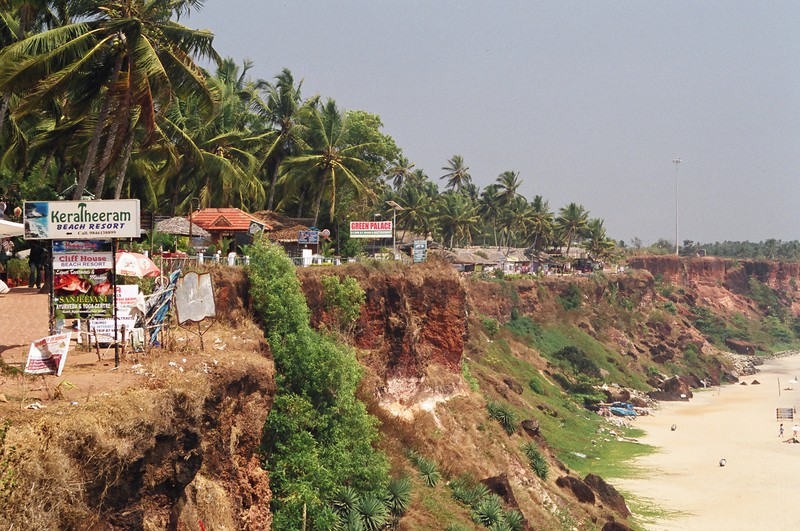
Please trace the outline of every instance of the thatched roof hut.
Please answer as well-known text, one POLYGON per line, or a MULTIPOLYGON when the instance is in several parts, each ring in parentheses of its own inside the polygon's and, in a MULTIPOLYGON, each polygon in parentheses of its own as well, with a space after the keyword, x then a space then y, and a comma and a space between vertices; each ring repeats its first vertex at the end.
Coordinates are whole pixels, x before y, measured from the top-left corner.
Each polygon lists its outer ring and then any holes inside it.
POLYGON ((192 237, 208 238, 211 236, 209 232, 194 223, 190 223, 188 219, 184 217, 177 216, 158 222, 156 226, 157 232, 168 234, 184 236, 190 236, 190 225, 192 237))

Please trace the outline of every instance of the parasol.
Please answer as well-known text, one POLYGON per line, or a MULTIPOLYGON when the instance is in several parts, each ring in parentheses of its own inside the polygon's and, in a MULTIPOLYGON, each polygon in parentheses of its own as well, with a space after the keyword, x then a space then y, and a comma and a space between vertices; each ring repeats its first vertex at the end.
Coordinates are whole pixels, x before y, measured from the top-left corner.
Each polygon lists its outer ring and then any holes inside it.
POLYGON ((124 251, 118 251, 116 258, 116 264, 115 271, 117 275, 133 276, 141 278, 158 276, 161 271, 152 260, 143 254, 124 251))

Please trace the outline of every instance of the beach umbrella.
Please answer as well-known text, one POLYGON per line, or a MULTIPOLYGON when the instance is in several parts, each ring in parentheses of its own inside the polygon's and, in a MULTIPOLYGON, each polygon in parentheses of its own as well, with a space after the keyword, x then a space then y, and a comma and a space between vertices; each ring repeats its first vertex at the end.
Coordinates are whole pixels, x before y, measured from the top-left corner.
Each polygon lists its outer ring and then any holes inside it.
POLYGON ((141 278, 158 276, 161 272, 160 270, 152 260, 143 254, 125 251, 117 251, 115 271, 117 275, 133 276, 141 278))
POLYGON ((24 233, 24 226, 23 224, 1 219, 0 220, 0 238, 4 238, 16 236, 22 236, 24 233))
POLYGON ((183 236, 190 236, 202 238, 208 238, 211 236, 209 232, 194 223, 190 223, 188 219, 183 217, 178 216, 161 221, 156 224, 156 228, 157 232, 167 234, 183 236))

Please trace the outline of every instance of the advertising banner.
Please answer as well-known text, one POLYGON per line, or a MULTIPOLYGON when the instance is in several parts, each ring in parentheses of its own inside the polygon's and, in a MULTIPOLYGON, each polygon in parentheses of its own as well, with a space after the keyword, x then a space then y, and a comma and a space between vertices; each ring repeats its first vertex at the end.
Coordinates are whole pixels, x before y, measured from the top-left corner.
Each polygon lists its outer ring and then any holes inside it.
POLYGON ((370 238, 374 239, 383 238, 391 238, 393 233, 392 228, 393 221, 350 221, 350 238, 370 238))
POLYGON ((75 241, 57 241, 53 241, 53 294, 54 316, 58 319, 71 318, 112 317, 113 309, 112 279, 114 264, 110 241, 79 240, 75 241))
POLYGON ((24 206, 24 239, 101 239, 124 238, 140 238, 139 199, 134 199, 117 200, 65 201, 25 201, 24 206))
POLYGON ((307 230, 305 231, 298 231, 298 244, 319 244, 319 231, 311 230, 307 230))
POLYGON ((48 336, 31 343, 25 367, 24 372, 28 374, 49 374, 60 376, 62 372, 68 351, 71 337, 71 332, 67 333, 48 336))

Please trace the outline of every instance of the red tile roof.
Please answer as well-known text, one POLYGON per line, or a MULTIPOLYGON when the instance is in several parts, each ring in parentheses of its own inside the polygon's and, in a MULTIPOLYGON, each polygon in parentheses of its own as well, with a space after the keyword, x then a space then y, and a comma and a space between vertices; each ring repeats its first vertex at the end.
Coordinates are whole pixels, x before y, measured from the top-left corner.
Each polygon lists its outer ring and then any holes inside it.
MULTIPOLYGON (((206 208, 192 213, 191 220, 195 224, 210 232, 244 232, 248 231, 251 221, 257 221, 264 224, 263 220, 258 219, 251 215, 237 208, 206 208)), ((268 231, 272 230, 272 226, 267 223, 264 230, 268 231)))

